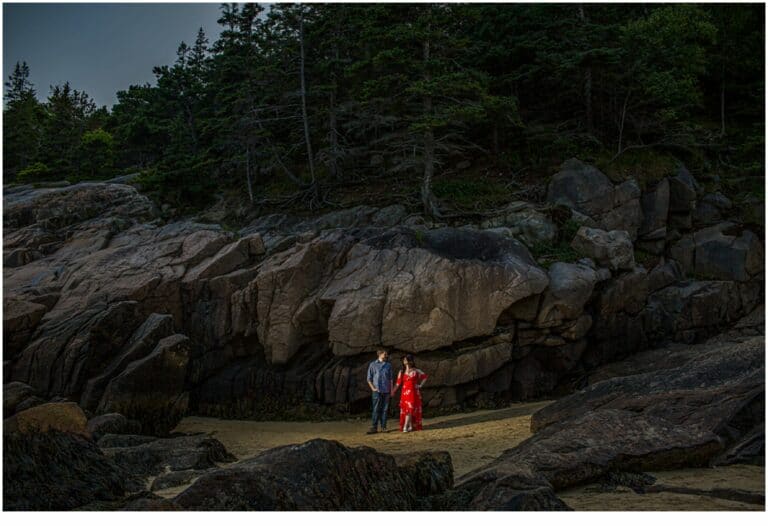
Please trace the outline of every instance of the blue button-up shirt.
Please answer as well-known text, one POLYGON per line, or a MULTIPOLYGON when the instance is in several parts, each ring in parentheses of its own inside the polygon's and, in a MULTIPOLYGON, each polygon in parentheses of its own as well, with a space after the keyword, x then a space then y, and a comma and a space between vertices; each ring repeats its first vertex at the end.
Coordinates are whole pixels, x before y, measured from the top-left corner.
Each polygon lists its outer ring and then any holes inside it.
POLYGON ((374 385, 380 393, 389 393, 391 389, 393 374, 391 364, 386 361, 382 362, 378 360, 374 360, 369 366, 367 376, 368 381, 374 385))

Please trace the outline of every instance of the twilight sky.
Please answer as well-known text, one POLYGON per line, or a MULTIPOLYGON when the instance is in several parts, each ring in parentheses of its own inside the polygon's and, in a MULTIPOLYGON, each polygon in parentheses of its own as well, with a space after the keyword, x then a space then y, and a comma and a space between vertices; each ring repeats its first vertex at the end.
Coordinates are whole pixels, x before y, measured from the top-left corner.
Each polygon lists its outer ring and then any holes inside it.
POLYGON ((174 61, 177 47, 181 40, 193 44, 198 27, 203 27, 211 44, 219 35, 218 17, 220 3, 132 4, 12 4, 4 3, 3 8, 3 83, 7 80, 17 61, 26 61, 30 68, 30 78, 37 91, 38 98, 44 100, 49 93, 49 86, 69 81, 73 88, 86 91, 98 104, 110 106, 116 102, 115 93, 133 84, 154 83, 153 66, 170 64, 174 61))

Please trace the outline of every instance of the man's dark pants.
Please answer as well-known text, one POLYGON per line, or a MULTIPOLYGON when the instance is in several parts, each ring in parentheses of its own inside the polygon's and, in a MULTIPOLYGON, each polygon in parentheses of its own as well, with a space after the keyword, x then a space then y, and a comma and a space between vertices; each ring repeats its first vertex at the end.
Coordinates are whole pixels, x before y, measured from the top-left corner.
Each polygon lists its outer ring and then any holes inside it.
POLYGON ((372 423, 371 428, 375 430, 379 422, 381 423, 381 428, 386 429, 388 407, 391 395, 391 393, 372 392, 372 408, 373 412, 372 417, 372 423))

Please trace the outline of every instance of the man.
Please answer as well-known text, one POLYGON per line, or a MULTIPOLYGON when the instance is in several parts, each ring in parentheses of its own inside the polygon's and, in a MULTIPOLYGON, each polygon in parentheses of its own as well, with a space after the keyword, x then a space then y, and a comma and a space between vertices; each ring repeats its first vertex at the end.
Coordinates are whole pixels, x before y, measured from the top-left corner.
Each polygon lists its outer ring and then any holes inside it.
POLYGON ((370 363, 367 374, 367 381, 372 391, 372 411, 373 409, 371 429, 366 434, 374 434, 378 432, 378 425, 380 421, 382 432, 387 432, 387 415, 390 398, 393 386, 393 376, 391 364, 388 361, 388 352, 385 350, 377 350, 378 358, 370 363))

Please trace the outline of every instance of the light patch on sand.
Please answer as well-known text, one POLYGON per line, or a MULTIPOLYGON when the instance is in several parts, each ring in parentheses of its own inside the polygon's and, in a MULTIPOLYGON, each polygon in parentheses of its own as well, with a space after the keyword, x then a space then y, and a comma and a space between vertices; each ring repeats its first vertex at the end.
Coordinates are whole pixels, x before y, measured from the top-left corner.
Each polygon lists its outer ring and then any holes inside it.
MULTIPOLYGON (((451 454, 455 479, 496 459, 505 450, 513 447, 531 436, 530 427, 531 415, 551 402, 516 403, 505 409, 479 411, 425 419, 423 432, 404 433, 397 431, 397 418, 390 419, 391 432, 385 434, 365 435, 370 421, 362 418, 321 422, 267 422, 186 417, 174 431, 187 433, 206 432, 218 439, 239 459, 248 458, 273 447, 304 442, 316 438, 336 440, 348 446, 368 446, 389 454, 401 454, 410 452, 444 450, 451 454)), ((762 506, 704 496, 664 493, 640 495, 625 487, 606 493, 594 484, 557 493, 568 505, 577 510, 762 510, 762 506)), ((729 488, 764 494, 764 467, 738 465, 716 468, 687 469, 652 473, 660 484, 700 489, 729 488)), ((169 488, 156 493, 168 498, 185 490, 186 486, 169 488)))
POLYGON ((174 431, 187 433, 202 432, 212 433, 232 453, 239 459, 247 458, 265 450, 282 445, 300 443, 316 438, 336 440, 348 446, 368 446, 389 454, 433 450, 450 451, 456 478, 493 460, 504 450, 513 447, 530 436, 530 418, 532 413, 546 406, 549 402, 515 404, 505 409, 479 411, 439 417, 424 420, 424 428, 421 432, 403 433, 398 431, 398 422, 396 418, 390 421, 391 432, 372 435, 364 434, 370 425, 367 419, 354 419, 325 422, 264 422, 194 417, 186 417, 174 431))

